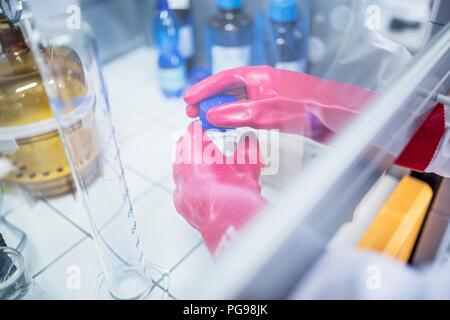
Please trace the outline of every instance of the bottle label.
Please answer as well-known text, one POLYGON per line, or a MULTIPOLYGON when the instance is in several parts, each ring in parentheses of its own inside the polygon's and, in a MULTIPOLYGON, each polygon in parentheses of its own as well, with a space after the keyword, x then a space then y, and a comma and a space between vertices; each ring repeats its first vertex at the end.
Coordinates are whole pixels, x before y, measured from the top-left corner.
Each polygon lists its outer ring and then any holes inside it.
POLYGON ((179 68, 165 69, 160 69, 159 72, 160 82, 161 86, 164 90, 173 91, 183 90, 186 86, 187 83, 185 73, 185 67, 177 67, 179 68))
POLYGON ((184 25, 186 26, 182 26, 179 30, 179 39, 180 39, 178 47, 179 52, 184 58, 188 59, 194 56, 194 34, 193 29, 191 25, 184 25))
POLYGON ((251 46, 233 47, 213 46, 211 60, 212 58, 212 73, 215 74, 222 71, 234 68, 250 65, 251 59, 251 46))
POLYGON ((173 10, 186 10, 190 9, 190 0, 168 0, 169 8, 173 10))
POLYGON ((292 71, 299 72, 306 72, 306 65, 305 61, 299 60, 300 61, 284 62, 277 62, 275 66, 275 68, 282 70, 292 71))

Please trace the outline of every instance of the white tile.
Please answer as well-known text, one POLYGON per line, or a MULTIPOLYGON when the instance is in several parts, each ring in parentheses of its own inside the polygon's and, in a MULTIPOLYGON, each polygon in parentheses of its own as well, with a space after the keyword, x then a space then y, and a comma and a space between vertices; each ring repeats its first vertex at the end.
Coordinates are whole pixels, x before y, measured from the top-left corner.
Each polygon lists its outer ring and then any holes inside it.
POLYGON ((138 198, 142 197, 145 192, 147 192, 155 186, 153 182, 153 181, 150 180, 125 168, 125 176, 127 184, 131 198, 132 201, 134 201, 138 198))
POLYGON ((136 134, 136 135, 140 133, 143 129, 153 126, 157 119, 149 115, 144 115, 139 113, 130 107, 128 103, 117 97, 114 101, 111 101, 111 107, 112 119, 114 126, 116 130, 116 136, 119 142, 120 147, 125 144, 127 139, 136 134))
POLYGON ((182 99, 166 99, 163 95, 160 89, 159 84, 159 80, 155 77, 147 79, 134 88, 130 90, 125 94, 120 97, 128 103, 130 103, 131 107, 142 113, 160 117, 164 116, 168 116, 168 105, 178 102, 179 103, 182 99))
POLYGON ((87 213, 83 205, 81 198, 76 194, 70 194, 64 196, 46 200, 49 206, 63 215, 69 220, 80 228, 85 232, 83 233, 89 234, 91 230, 87 213))
POLYGON ((185 113, 185 104, 182 98, 170 99, 165 98, 160 89, 156 66, 157 62, 157 55, 155 51, 147 48, 141 48, 133 52, 112 62, 105 67, 105 75, 111 84, 110 97, 113 111, 119 108, 119 105, 126 105, 125 110, 133 109, 143 116, 147 115, 148 119, 157 120, 167 124, 172 127, 176 126, 185 129, 192 120, 187 117, 185 113))
POLYGON ((38 202, 34 208, 24 206, 9 216, 8 221, 23 230, 27 234, 28 240, 25 249, 23 253, 30 273, 34 274, 50 264, 53 260, 57 258, 84 236, 84 234, 60 216, 43 202, 38 202))
POLYGON ((96 299, 96 283, 98 275, 103 272, 97 256, 94 243, 90 238, 86 238, 82 243, 73 249, 35 278, 36 283, 43 289, 50 299, 96 299), (79 274, 79 284, 73 280, 79 274))
MULTIPOLYGON (((91 229, 87 213, 83 206, 82 201, 77 195, 73 194, 47 200, 50 206, 54 208, 90 235, 91 229)), ((129 170, 126 170, 125 175, 127 184, 132 201, 132 202, 153 188, 154 184, 150 181, 129 170)))
POLYGON ((146 131, 132 138, 122 149, 122 159, 126 165, 148 177, 154 181, 159 181, 168 175, 172 172, 173 155, 177 134, 177 130, 171 128, 161 124, 150 128, 146 131))
POLYGON ((167 118, 167 120, 171 125, 179 129, 186 130, 189 124, 195 120, 186 116, 186 106, 184 102, 185 101, 178 100, 174 100, 169 102, 166 106, 167 112, 171 116, 167 118))
POLYGON ((166 190, 170 193, 172 193, 175 189, 175 184, 173 180, 172 174, 170 172, 170 174, 160 181, 159 184, 166 190))
POLYGON ((168 99, 163 96, 159 87, 157 78, 149 78, 138 86, 131 90, 126 94, 122 95, 121 98, 132 108, 141 113, 150 115, 154 118, 156 118, 172 126, 180 126, 184 128, 193 120, 186 116, 186 105, 182 98, 174 98, 168 99))
POLYGON ((156 75, 156 67, 158 56, 158 52, 156 49, 149 47, 141 47, 137 49, 124 56, 119 59, 128 67, 137 69, 142 70, 149 70, 152 76, 156 75))
POLYGON ((173 204, 172 196, 165 191, 160 189, 155 190, 135 204, 136 219, 139 232, 143 241, 144 253, 148 261, 156 264, 167 270, 169 270, 187 254, 195 245, 200 239, 198 234, 176 211, 173 204))
POLYGON ((122 96, 122 99, 127 102, 130 106, 142 114, 146 114, 150 115, 154 117, 161 118, 165 113, 165 108, 164 99, 161 95, 156 79, 151 79, 154 81, 149 81, 142 83, 137 87, 132 90, 125 95, 122 96))
MULTIPOLYGON (((102 272, 102 268, 96 252, 93 240, 87 238, 79 245, 73 249, 35 278, 36 283, 42 288, 50 299, 81 300, 88 300, 97 299, 97 279, 102 272)), ((154 298, 161 298, 165 294, 159 289, 155 289, 151 296, 154 298)))
POLYGON ((157 62, 154 54, 142 54, 142 52, 133 52, 110 62, 103 68, 103 72, 107 85, 110 98, 111 97, 118 95, 126 94, 129 90, 134 88, 147 79, 155 76, 156 68, 152 66, 157 62))
POLYGON ((170 279, 170 293, 174 295, 178 299, 192 299, 191 292, 194 292, 196 284, 193 280, 199 278, 203 274, 207 274, 216 267, 216 263, 209 252, 203 244, 202 244, 174 270, 172 271, 170 279))

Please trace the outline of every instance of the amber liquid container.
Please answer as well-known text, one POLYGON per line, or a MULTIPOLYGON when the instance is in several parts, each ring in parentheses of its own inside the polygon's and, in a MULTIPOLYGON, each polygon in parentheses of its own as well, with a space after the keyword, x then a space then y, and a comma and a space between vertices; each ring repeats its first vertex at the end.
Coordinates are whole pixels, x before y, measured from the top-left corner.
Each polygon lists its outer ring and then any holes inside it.
MULTIPOLYGON (((20 28, 0 16, 0 156, 9 159, 16 169, 7 176, 6 180, 10 183, 21 186, 33 197, 53 197, 73 191, 74 186, 71 172, 61 139, 58 132, 49 101, 37 64, 20 28)), ((73 102, 74 108, 82 108, 84 104, 87 110, 92 110, 92 104, 96 102, 94 98, 89 99, 87 82, 84 76, 83 68, 76 53, 69 48, 62 47, 52 49, 47 52, 42 51, 41 54, 44 58, 67 67, 67 72, 63 73, 64 80, 54 82, 64 85, 73 102)), ((81 119, 71 125, 71 134, 74 138, 84 140, 84 150, 79 150, 77 164, 82 166, 87 180, 94 179, 98 172, 96 164, 97 153, 95 145, 95 127, 87 131, 81 124, 81 119)), ((95 118, 89 120, 95 126, 95 118)), ((89 118, 89 113, 85 118, 89 118)))

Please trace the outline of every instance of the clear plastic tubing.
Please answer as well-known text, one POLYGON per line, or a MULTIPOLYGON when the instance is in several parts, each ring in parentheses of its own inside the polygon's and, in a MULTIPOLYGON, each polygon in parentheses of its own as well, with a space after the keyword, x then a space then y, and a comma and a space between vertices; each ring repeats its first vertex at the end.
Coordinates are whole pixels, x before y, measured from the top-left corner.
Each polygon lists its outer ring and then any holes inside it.
POLYGON ((97 58, 95 43, 87 26, 83 25, 81 29, 71 30, 65 27, 66 20, 62 18, 61 25, 57 19, 50 24, 38 24, 38 30, 32 30, 33 50, 45 83, 50 102, 72 171, 78 192, 88 213, 92 233, 104 272, 99 279, 98 291, 99 298, 130 299, 145 299, 161 280, 154 278, 157 272, 146 264, 125 178, 124 170, 111 119, 109 104, 97 58), (84 160, 85 138, 93 137, 96 148, 96 167, 97 173, 95 180, 86 178, 86 164, 84 160), (104 296, 101 292, 105 286, 111 297, 104 296), (80 134, 81 129, 87 134, 80 134), (71 134, 76 130, 78 134, 71 134))

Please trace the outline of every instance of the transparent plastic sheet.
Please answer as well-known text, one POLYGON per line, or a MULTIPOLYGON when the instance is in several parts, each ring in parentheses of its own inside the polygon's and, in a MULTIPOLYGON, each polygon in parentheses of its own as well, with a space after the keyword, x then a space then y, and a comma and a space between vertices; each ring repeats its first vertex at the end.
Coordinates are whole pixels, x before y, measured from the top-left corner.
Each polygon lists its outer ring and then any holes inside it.
MULTIPOLYGON (((382 35, 378 25, 381 16, 377 10, 383 10, 370 0, 357 1, 347 0, 330 1, 320 0, 311 2, 311 35, 309 41, 309 68, 308 73, 319 78, 331 81, 337 85, 318 81, 307 94, 304 99, 315 99, 319 101, 325 96, 332 95, 331 100, 351 109, 357 109, 355 114, 349 113, 347 124, 338 130, 332 130, 322 123, 321 116, 327 117, 327 110, 321 111, 316 108, 306 106, 307 116, 298 126, 305 129, 302 135, 279 133, 280 154, 279 163, 280 173, 274 177, 266 177, 262 178, 270 185, 275 185, 279 190, 287 185, 293 176, 303 169, 309 162, 314 160, 333 140, 360 112, 364 112, 365 106, 372 100, 368 100, 361 104, 361 98, 358 88, 372 92, 375 99, 377 90, 386 85, 387 81, 406 67, 413 58, 407 49, 382 35), (339 87, 346 84, 354 86, 355 88, 339 87)), ((301 91, 302 83, 298 82, 298 87, 301 91)), ((336 116, 331 112, 331 118, 336 116)))
MULTIPOLYGON (((312 34, 310 40, 310 73, 320 78, 336 82, 349 84, 375 92, 385 85, 389 79, 402 70, 412 60, 412 56, 406 48, 386 38, 381 32, 382 8, 375 4, 374 0, 364 0, 360 1, 350 0, 326 1, 321 0, 312 2, 312 34)), ((350 105, 358 97, 345 90, 332 93, 338 101, 345 101, 350 105)), ((312 131, 311 136, 318 136, 313 130, 321 130, 321 126, 313 118, 311 125, 312 131)), ((357 112, 363 112, 366 107, 362 104, 357 112)), ((330 136, 334 136, 340 132, 333 131, 330 136)), ((321 92, 320 85, 316 90, 321 92)))
POLYGON ((311 2, 313 6, 312 31, 312 37, 310 41, 311 50, 310 73, 328 80, 348 83, 369 89, 376 90, 385 84, 395 74, 403 69, 411 60, 411 55, 407 49, 382 35, 380 26, 382 9, 371 0, 340 0, 334 1, 319 0, 311 2))

